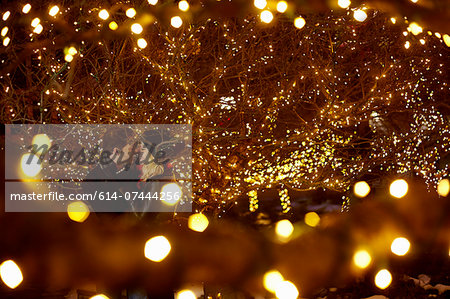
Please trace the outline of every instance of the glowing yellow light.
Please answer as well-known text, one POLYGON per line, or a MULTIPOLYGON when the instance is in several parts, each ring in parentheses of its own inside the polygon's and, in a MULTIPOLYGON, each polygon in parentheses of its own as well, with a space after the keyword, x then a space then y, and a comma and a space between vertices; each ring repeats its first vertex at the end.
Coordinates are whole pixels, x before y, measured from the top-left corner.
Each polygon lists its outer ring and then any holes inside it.
POLYGON ((9 288, 13 289, 17 287, 23 280, 23 276, 21 271, 19 267, 15 262, 11 260, 8 260, 3 262, 0 266, 0 276, 2 280, 9 288))
POLYGON ((390 18, 390 19, 393 24, 396 24, 396 19, 393 17, 390 18))
POLYGON ((103 294, 100 294, 90 297, 90 299, 110 299, 110 298, 103 294))
POLYGON ((40 19, 38 18, 34 18, 31 23, 32 28, 33 27, 35 27, 40 23, 40 19))
POLYGON ((143 49, 147 47, 147 42, 144 38, 140 38, 137 40, 137 44, 139 48, 143 49))
POLYGON ((390 186, 390 193, 393 197, 400 198, 404 197, 407 194, 408 190, 408 184, 405 180, 401 179, 400 179, 393 181, 390 186))
POLYGON ((417 35, 423 32, 423 28, 416 23, 415 22, 411 22, 413 23, 410 23, 408 27, 408 32, 409 30, 412 34, 417 35))
POLYGON ((136 10, 134 8, 130 8, 126 10, 126 16, 129 18, 133 18, 136 14, 136 10))
POLYGON ((9 18, 10 14, 10 11, 6 11, 2 16, 3 21, 5 21, 9 18))
POLYGON ((100 19, 107 20, 109 18, 109 14, 107 10, 106 9, 102 9, 102 11, 101 9, 98 15, 100 19))
POLYGON ((281 237, 283 238, 287 238, 291 236, 294 230, 294 227, 290 221, 286 219, 285 219, 277 222, 275 229, 276 234, 281 237))
POLYGON ((261 21, 265 23, 270 23, 273 19, 273 15, 269 10, 265 10, 261 12, 260 17, 261 21))
POLYGON ((338 6, 345 9, 346 8, 350 6, 351 2, 350 0, 338 0, 338 6))
POLYGON ((437 191, 439 195, 445 197, 449 194, 450 188, 450 182, 448 179, 444 179, 439 182, 437 187, 437 191))
POLYGON ((23 6, 22 11, 25 15, 26 14, 29 13, 31 9, 31 5, 29 4, 27 4, 23 6))
POLYGON ((9 29, 7 28, 9 27, 3 27, 1 31, 1 36, 4 36, 2 37, 6 36, 7 33, 9 29))
POLYGON ((410 48, 410 42, 408 41, 406 41, 404 45, 405 48, 408 49, 410 48))
POLYGON ((284 279, 281 273, 275 270, 272 270, 265 273, 263 279, 264 288, 270 292, 275 293, 277 285, 283 282, 285 280, 284 279))
MULTIPOLYGON (((38 148, 42 146, 47 146, 45 147, 50 148, 51 144, 51 141, 49 137, 45 134, 38 134, 34 136, 32 140, 32 145, 36 145, 37 147, 38 148)), ((42 151, 40 151, 36 154, 42 153, 42 151)))
POLYGON ((159 262, 166 258, 168 254, 169 254, 171 250, 171 246, 169 241, 163 236, 157 236, 150 239, 146 242, 144 250, 145 256, 148 259, 155 262, 159 262))
POLYGON ((266 7, 267 3, 267 1, 265 0, 254 0, 254 6, 259 9, 264 9, 266 7))
POLYGON ((188 227, 192 230, 199 232, 203 232, 208 227, 209 223, 208 218, 204 215, 200 213, 195 214, 191 215, 190 215, 188 219, 188 227))
POLYGON ((89 208, 86 204, 80 201, 76 201, 78 202, 73 202, 68 205, 67 212, 70 219, 76 222, 84 222, 88 217, 90 213, 89 208))
POLYGON ((182 17, 176 16, 175 16, 171 18, 171 25, 176 28, 180 28, 182 26, 183 22, 181 18, 182 17))
POLYGON ((170 205, 175 205, 180 199, 182 195, 182 191, 180 186, 176 183, 168 183, 162 187, 161 192, 165 194, 165 197, 160 200, 165 204, 170 205))
POLYGON ((356 266, 362 269, 368 267, 371 262, 372 259, 369 253, 365 250, 359 250, 354 254, 353 259, 353 261, 356 266))
POLYGON ((65 58, 65 61, 70 62, 72 61, 74 57, 72 57, 74 56, 70 54, 66 54, 64 58, 65 58))
POLYGON ((158 0, 148 0, 148 3, 152 5, 156 5, 158 2, 158 0))
POLYGON ((359 197, 361 198, 365 197, 369 194, 371 190, 370 187, 367 182, 363 181, 358 181, 354 186, 354 194, 359 197))
POLYGON ((366 20, 367 16, 367 15, 363 10, 357 9, 359 10, 355 10, 353 15, 354 19, 360 22, 362 22, 366 20))
POLYGON ((314 212, 308 212, 307 214, 306 212, 304 219, 305 223, 309 226, 314 227, 318 225, 320 221, 320 218, 318 214, 314 212))
POLYGON ((33 31, 34 33, 39 34, 43 31, 43 26, 40 24, 38 24, 33 31))
POLYGON ((443 40, 447 47, 450 47, 450 36, 448 34, 444 34, 443 36, 443 40))
POLYGON ((181 11, 185 11, 189 10, 189 3, 187 1, 183 0, 178 3, 178 7, 181 11))
POLYGON ((71 46, 68 50, 68 54, 72 55, 73 56, 77 54, 77 52, 76 48, 72 46, 72 48, 71 46))
POLYGON ((297 17, 294 21, 294 26, 299 29, 303 28, 305 26, 306 22, 304 18, 302 17, 297 17))
POLYGON ((279 299, 294 299, 298 298, 299 294, 299 292, 297 288, 292 282, 288 281, 284 281, 276 285, 277 286, 275 292, 276 297, 279 299))
POLYGON ((50 8, 49 13, 49 15, 53 17, 56 16, 56 15, 59 11, 59 7, 56 5, 54 5, 54 6, 50 8))
POLYGON ((396 238, 391 244, 391 251, 395 254, 399 256, 403 256, 408 252, 410 247, 410 243, 406 238, 400 237, 398 238, 396 238))
POLYGON ((283 13, 287 10, 288 6, 287 2, 285 1, 279 1, 276 8, 278 12, 283 13))
POLYGON ((10 44, 10 39, 11 38, 7 37, 3 39, 3 44, 5 47, 8 46, 9 42, 10 44))
POLYGON ((112 21, 109 23, 109 27, 112 31, 113 29, 113 31, 118 29, 118 25, 115 21, 112 21))
POLYGON ((375 284, 378 288, 383 289, 387 288, 391 283, 392 281, 392 276, 390 272, 386 269, 382 269, 376 274, 375 279, 375 284))
POLYGON ((416 3, 419 1, 417 0, 410 0, 411 2, 416 3))
POLYGON ((40 172, 42 168, 42 164, 38 163, 39 159, 37 155, 33 155, 29 153, 22 155, 21 162, 21 167, 24 174, 29 177, 34 177, 40 172), (30 158, 31 156, 31 160, 29 164, 28 161, 30 158))
POLYGON ((143 30, 143 28, 139 23, 135 23, 131 25, 131 31, 136 34, 141 34, 143 30))
POLYGON ((435 35, 437 38, 441 38, 441 34, 438 32, 436 32, 435 35))
POLYGON ((425 40, 424 39, 420 39, 419 41, 423 46, 425 44, 425 40))
POLYGON ((193 292, 190 290, 182 290, 178 292, 177 291, 175 298, 176 299, 197 299, 197 297, 194 292, 193 292))

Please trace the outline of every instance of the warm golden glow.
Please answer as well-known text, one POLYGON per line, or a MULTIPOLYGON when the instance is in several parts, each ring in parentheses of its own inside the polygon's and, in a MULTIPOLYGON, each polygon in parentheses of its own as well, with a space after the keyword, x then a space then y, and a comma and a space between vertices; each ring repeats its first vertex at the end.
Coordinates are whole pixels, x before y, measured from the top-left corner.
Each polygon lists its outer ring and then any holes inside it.
POLYGON ((280 237, 285 238, 289 238, 292 234, 294 230, 294 227, 290 221, 286 219, 285 219, 277 222, 275 229, 276 234, 280 237))
POLYGON ((396 18, 392 17, 390 19, 393 24, 396 24, 396 18))
POLYGON ((263 283, 266 290, 270 292, 275 293, 277 285, 284 281, 284 279, 280 272, 279 272, 275 270, 272 270, 265 273, 263 279, 263 283))
POLYGON ((35 177, 40 172, 42 168, 42 164, 38 163, 39 159, 37 155, 33 155, 29 153, 22 155, 21 162, 21 168, 24 174, 29 177, 35 177), (31 156, 31 160, 29 164, 28 161, 30 158, 31 156))
POLYGON ((208 218, 204 215, 200 213, 195 214, 191 215, 190 215, 188 219, 188 227, 192 230, 199 232, 203 232, 208 227, 209 223, 208 218))
POLYGON ((367 267, 368 267, 371 262, 372 259, 369 253, 365 250, 359 250, 354 254, 353 259, 353 261, 355 265, 359 268, 363 269, 367 267))
POLYGON ((171 25, 176 28, 180 28, 182 26, 183 22, 181 18, 182 17, 176 16, 175 16, 171 18, 171 25))
POLYGON ((309 212, 305 214, 304 220, 307 225, 313 227, 315 227, 319 224, 320 220, 320 216, 315 212, 309 212))
POLYGON ((170 252, 171 251, 171 247, 170 243, 166 237, 162 236, 157 236, 148 240, 145 245, 144 252, 146 258, 152 261, 156 262, 160 262, 165 259, 170 252))
POLYGON ((403 256, 408 252, 410 247, 410 243, 406 238, 401 237, 397 238, 391 243, 391 252, 399 256, 403 256))
POLYGON ((382 269, 376 274, 375 279, 375 284, 378 288, 383 289, 387 288, 391 283, 392 281, 392 276, 390 272, 386 269, 382 269))
POLYGON ((100 294, 90 297, 90 299, 110 299, 110 298, 103 294, 100 294))
POLYGON ((144 38, 140 38, 137 40, 137 44, 139 48, 143 49, 147 47, 147 42, 144 38))
POLYGON ((39 34, 43 31, 43 26, 40 24, 38 24, 33 31, 34 33, 39 34))
POLYGON ((5 47, 9 45, 8 44, 10 43, 10 38, 9 37, 5 37, 3 40, 3 44, 5 47))
POLYGON ((109 18, 109 14, 107 10, 106 9, 102 9, 99 13, 98 15, 100 19, 105 20, 107 20, 109 18))
POLYGON ((7 28, 6 26, 2 28, 1 32, 1 36, 4 36, 2 37, 6 36, 7 33, 9 29, 8 30, 8 26, 7 28))
POLYGON ((273 14, 269 10, 265 10, 261 12, 260 17, 261 21, 265 23, 268 23, 272 22, 273 18, 273 14))
POLYGON ((10 11, 6 11, 2 16, 3 21, 5 21, 9 18, 10 14, 10 11))
POLYGON ((90 213, 89 208, 86 204, 80 201, 76 201, 78 202, 73 202, 68 205, 67 210, 68 215, 70 219, 76 222, 84 222, 88 217, 90 213))
POLYGON ((186 290, 182 290, 176 293, 175 298, 176 299, 197 299, 197 297, 193 291, 187 289, 186 290))
POLYGON ((254 0, 254 5, 256 8, 261 9, 261 10, 265 8, 267 4, 267 1, 265 0, 254 0))
POLYGON ((141 24, 137 23, 135 23, 131 25, 131 31, 136 34, 141 34, 143 32, 143 28, 141 24))
POLYGON ((136 14, 136 10, 134 8, 130 8, 126 10, 126 16, 129 18, 133 18, 136 14))
POLYGON ((351 2, 350 0, 338 0, 338 6, 345 9, 346 8, 350 6, 351 2))
POLYGON ((354 19, 360 22, 362 22, 366 20, 367 16, 366 12, 360 9, 356 10, 355 10, 353 15, 354 19))
POLYGON ((447 47, 450 47, 450 36, 448 34, 444 34, 443 36, 443 40, 447 47))
POLYGON ((410 48, 410 42, 408 41, 406 41, 404 45, 405 48, 408 49, 410 48))
POLYGON ((23 276, 21 271, 19 267, 15 262, 11 260, 7 260, 0 265, 0 276, 2 280, 9 288, 13 289, 17 287, 23 280, 23 276))
POLYGON ((23 6, 22 11, 25 15, 26 14, 29 13, 31 9, 31 5, 29 4, 27 4, 23 6))
MULTIPOLYGON (((37 148, 40 148, 41 146, 45 146, 49 149, 52 143, 49 137, 45 134, 38 134, 34 136, 32 140, 32 145, 36 145, 37 148)), ((39 154, 38 155, 43 152, 41 151, 39 151, 39 152, 35 154, 39 154)))
POLYGON ((189 3, 187 1, 183 0, 178 3, 178 8, 182 11, 188 11, 189 9, 189 3))
POLYGON ((70 62, 72 61, 74 57, 72 57, 74 56, 70 54, 66 54, 64 58, 65 58, 65 61, 70 62))
POLYGON ((294 26, 299 29, 303 28, 305 26, 306 22, 304 18, 302 17, 297 17, 294 21, 294 26))
POLYGON ((163 204, 169 205, 171 206, 176 204, 180 199, 182 195, 182 190, 180 186, 176 183, 169 183, 165 185, 164 185, 161 190, 162 196, 164 196, 161 200, 163 204))
POLYGON ((354 186, 353 190, 355 195, 361 198, 365 197, 370 193, 371 189, 367 182, 363 181, 358 181, 354 186))
POLYGON ((275 292, 276 297, 279 299, 294 299, 298 298, 299 294, 299 292, 297 288, 292 282, 288 281, 283 281, 277 285, 275 292))
POLYGON ((400 198, 404 197, 407 194, 408 190, 408 184, 405 180, 401 179, 400 179, 393 181, 390 186, 390 193, 393 197, 400 198))
POLYGON ((40 21, 40 19, 38 18, 34 18, 31 23, 31 25, 33 28, 39 25, 40 21))
POLYGON ((417 35, 423 32, 423 28, 416 23, 415 22, 411 22, 413 23, 410 23, 408 27, 408 31, 410 31, 413 35, 417 35))
POLYGON ((109 23, 109 27, 112 31, 113 29, 113 31, 118 29, 118 25, 115 21, 112 21, 109 23))
POLYGON ((288 7, 288 5, 286 1, 279 1, 276 8, 278 12, 282 13, 286 12, 286 11, 288 7))
POLYGON ((450 188, 450 182, 448 179, 444 179, 439 182, 437 187, 437 191, 439 195, 445 197, 449 194, 450 188))
POLYGON ((59 11, 59 7, 56 5, 55 5, 51 7, 49 11, 49 15, 53 17, 56 16, 56 15, 59 11))
POLYGON ((148 0, 148 3, 151 5, 156 5, 158 2, 158 0, 148 0))
POLYGON ((77 52, 76 48, 72 46, 73 47, 69 47, 68 52, 68 54, 73 55, 73 56, 77 54, 77 52))

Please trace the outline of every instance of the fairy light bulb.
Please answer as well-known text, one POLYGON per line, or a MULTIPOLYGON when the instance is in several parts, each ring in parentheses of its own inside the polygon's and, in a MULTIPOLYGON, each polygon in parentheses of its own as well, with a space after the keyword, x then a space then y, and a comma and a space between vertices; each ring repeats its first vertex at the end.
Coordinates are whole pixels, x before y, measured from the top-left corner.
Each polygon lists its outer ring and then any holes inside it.
POLYGON ((338 0, 338 6, 344 9, 350 6, 351 2, 350 0, 338 0))
POLYGON ((267 4, 267 1, 265 0, 254 0, 254 5, 256 8, 261 9, 261 10, 265 8, 267 4))
POLYGON ((382 269, 376 274, 375 279, 375 284, 378 288, 383 289, 385 289, 391 284, 392 280, 392 276, 390 272, 386 269, 382 269))
POLYGON ((393 241, 391 244, 391 252, 399 256, 403 256, 409 251, 410 247, 410 243, 407 239, 403 237, 399 237, 394 240, 393 241))
POLYGON ((288 7, 288 5, 286 1, 279 1, 276 8, 278 12, 282 13, 286 12, 286 11, 288 7))
POLYGON ((102 9, 101 11, 100 9, 99 15, 98 13, 99 18, 103 20, 107 20, 109 18, 109 14, 107 10, 106 9, 102 9))
POLYGON ((180 16, 175 16, 171 18, 171 25, 175 28, 180 28, 182 26, 183 22, 180 16))
POLYGON ((180 10, 185 12, 189 10, 189 3, 187 1, 183 0, 178 3, 178 7, 180 10))
POLYGON ((24 14, 28 14, 29 13, 31 9, 31 5, 29 4, 25 4, 22 9, 22 11, 24 14))
POLYGON ((367 16, 366 12, 360 9, 356 10, 355 10, 353 15, 354 19, 360 22, 362 22, 366 20, 367 16))
POLYGON ((137 23, 135 23, 131 25, 131 31, 136 34, 141 34, 143 32, 143 28, 141 24, 137 23))
POLYGON ((137 44, 139 48, 143 49, 147 47, 147 42, 144 38, 140 38, 137 40, 137 44))
POLYGON ((294 26, 299 29, 303 28, 305 26, 306 22, 304 18, 302 17, 297 17, 294 21, 294 26))
POLYGON ((134 8, 130 8, 126 10, 126 16, 129 18, 133 18, 136 14, 136 10, 134 8))
POLYGON ((391 183, 389 191, 390 191, 390 193, 393 197, 400 198, 404 197, 407 194, 408 190, 408 184, 405 180, 401 179, 397 179, 391 183))
POLYGON ((272 22, 273 18, 273 14, 269 10, 265 10, 261 12, 260 17, 261 21, 265 23, 268 23, 272 22))
POLYGON ((53 17, 55 17, 58 13, 60 9, 59 8, 57 5, 55 5, 51 7, 49 11, 49 15, 53 17))
POLYGON ((367 182, 363 181, 358 181, 360 182, 355 183, 353 190, 355 195, 358 197, 362 198, 367 196, 370 192, 370 187, 367 182))

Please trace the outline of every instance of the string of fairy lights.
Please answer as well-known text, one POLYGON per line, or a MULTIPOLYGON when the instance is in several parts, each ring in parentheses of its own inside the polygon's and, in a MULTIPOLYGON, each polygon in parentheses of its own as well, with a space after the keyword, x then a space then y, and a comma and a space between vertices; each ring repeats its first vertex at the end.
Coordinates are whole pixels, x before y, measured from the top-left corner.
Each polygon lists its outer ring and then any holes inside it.
MULTIPOLYGON (((439 101, 449 90, 445 57, 450 38, 447 34, 428 31, 415 22, 383 15, 367 6, 352 7, 349 0, 337 0, 338 11, 321 18, 303 14, 291 2, 254 0, 252 14, 239 21, 209 19, 197 24, 190 16, 203 8, 201 2, 180 1, 172 4, 174 9, 165 8, 167 24, 158 18, 160 8, 166 2, 150 1, 145 7, 122 3, 107 7, 63 7, 56 3, 45 7, 33 4, 21 4, 18 11, 9 10, 2 12, 2 35, 4 50, 7 55, 20 51, 22 42, 29 42, 33 47, 31 65, 38 69, 35 76, 25 81, 37 86, 38 101, 15 93, 18 78, 11 69, 0 77, 6 97, 2 118, 12 122, 28 121, 74 123, 125 123, 130 122, 191 123, 194 129, 193 168, 195 201, 200 204, 199 209, 212 209, 224 213, 230 205, 249 195, 249 211, 258 211, 258 191, 267 188, 278 188, 283 212, 290 211, 289 189, 308 190, 322 188, 348 192, 355 180, 367 173, 394 173, 399 176, 409 173, 423 177, 432 188, 448 175, 448 170, 437 166, 449 146, 449 126, 439 101), (79 37, 75 42, 60 40, 60 30, 73 28, 71 37, 79 37), (117 38, 133 43, 128 49, 117 38), (381 28, 384 33, 377 35, 374 28, 381 28), (371 31, 371 42, 364 35, 371 31), (271 31, 272 40, 263 35, 271 31), (36 107, 30 115, 29 105, 36 107), (368 124, 370 130, 360 130, 368 124)), ((13 61, 3 57, 2 62, 14 65, 13 61)))

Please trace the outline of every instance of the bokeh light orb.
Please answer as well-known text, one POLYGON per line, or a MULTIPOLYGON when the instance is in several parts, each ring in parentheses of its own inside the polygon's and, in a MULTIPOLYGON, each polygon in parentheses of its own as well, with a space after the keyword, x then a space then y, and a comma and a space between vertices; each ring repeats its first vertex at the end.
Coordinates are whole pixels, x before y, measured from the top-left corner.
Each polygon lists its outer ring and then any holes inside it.
POLYGON ((190 215, 188 219, 188 226, 191 230, 199 232, 203 232, 208 227, 209 223, 208 218, 204 215, 200 213, 195 213, 197 214, 190 215))
POLYGON ((355 265, 359 268, 363 269, 368 267, 370 264, 372 260, 371 256, 368 251, 364 250, 359 250, 354 254, 353 258, 353 261, 355 265))
POLYGON ((263 283, 266 290, 270 292, 275 293, 278 284, 279 284, 284 281, 284 279, 282 275, 279 271, 275 270, 272 270, 265 273, 263 279, 263 283))
POLYGON ((383 289, 385 289, 391 284, 392 280, 392 276, 390 272, 386 269, 382 269, 376 274, 375 279, 375 284, 378 288, 383 289))
POLYGON ((171 250, 171 246, 169 241, 166 237, 162 236, 155 236, 147 241, 145 245, 144 252, 146 258, 152 261, 156 262, 160 262, 165 259, 170 252, 171 250))
POLYGON ((20 285, 20 284, 23 280, 23 276, 21 271, 19 267, 15 262, 11 260, 7 260, 0 265, 0 276, 2 280, 9 288, 13 289, 20 285))
POLYGON ((398 179, 394 181, 391 184, 389 189, 390 193, 393 197, 400 198, 404 197, 407 194, 408 190, 408 183, 403 179, 398 179))
POLYGON ((399 256, 403 256, 409 251, 410 247, 410 243, 407 239, 403 237, 399 237, 394 240, 393 241, 391 244, 391 252, 399 256))
POLYGON ((294 227, 290 221, 286 219, 285 219, 277 222, 275 229, 276 234, 280 237, 285 238, 289 238, 292 234, 294 230, 294 227))
POLYGON ((358 197, 362 198, 367 196, 370 193, 371 189, 367 182, 363 181, 358 181, 360 182, 355 183, 353 190, 355 195, 358 197))

